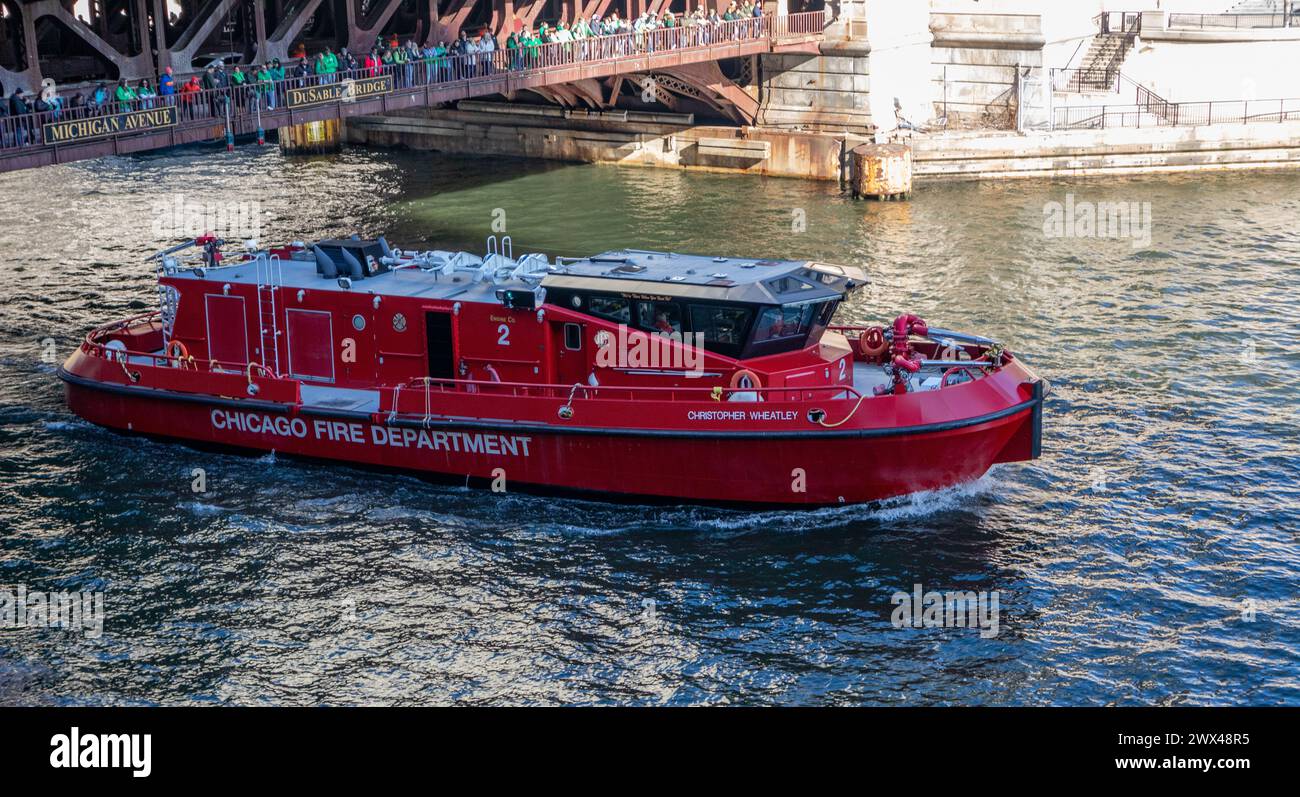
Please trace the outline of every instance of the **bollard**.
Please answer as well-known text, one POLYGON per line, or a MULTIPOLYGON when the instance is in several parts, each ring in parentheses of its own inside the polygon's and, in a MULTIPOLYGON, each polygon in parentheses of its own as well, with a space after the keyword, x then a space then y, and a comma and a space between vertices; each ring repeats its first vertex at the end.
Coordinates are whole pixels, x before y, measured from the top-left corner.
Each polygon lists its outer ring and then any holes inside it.
POLYGON ((910 193, 912 181, 912 155, 910 145, 889 143, 885 144, 862 144, 850 150, 850 185, 854 198, 868 197, 881 200, 906 199, 910 193))

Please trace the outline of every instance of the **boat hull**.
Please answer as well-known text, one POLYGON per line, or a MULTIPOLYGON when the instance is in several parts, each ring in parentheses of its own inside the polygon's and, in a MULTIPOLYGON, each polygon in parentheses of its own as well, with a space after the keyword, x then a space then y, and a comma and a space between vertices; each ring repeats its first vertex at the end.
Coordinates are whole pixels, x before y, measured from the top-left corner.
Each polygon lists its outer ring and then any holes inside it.
POLYGON ((391 420, 379 415, 285 406, 270 402, 179 393, 95 381, 62 369, 69 409, 92 423, 128 432, 225 447, 270 452, 484 482, 499 490, 559 489, 624 497, 640 497, 704 503, 818 506, 868 502, 956 485, 979 478, 994 464, 1037 457, 1041 430, 1042 382, 1035 382, 1022 401, 974 417, 898 429, 812 429, 804 431, 733 432, 569 426, 465 420, 391 420))

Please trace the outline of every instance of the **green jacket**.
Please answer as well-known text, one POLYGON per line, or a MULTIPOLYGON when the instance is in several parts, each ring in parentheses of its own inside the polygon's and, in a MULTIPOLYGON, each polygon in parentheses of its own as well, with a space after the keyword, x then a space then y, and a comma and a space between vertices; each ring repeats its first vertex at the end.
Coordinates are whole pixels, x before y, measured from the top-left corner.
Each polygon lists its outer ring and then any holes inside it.
POLYGON ((117 87, 115 91, 115 97, 117 101, 122 102, 132 101, 138 99, 136 92, 129 86, 122 85, 117 87))

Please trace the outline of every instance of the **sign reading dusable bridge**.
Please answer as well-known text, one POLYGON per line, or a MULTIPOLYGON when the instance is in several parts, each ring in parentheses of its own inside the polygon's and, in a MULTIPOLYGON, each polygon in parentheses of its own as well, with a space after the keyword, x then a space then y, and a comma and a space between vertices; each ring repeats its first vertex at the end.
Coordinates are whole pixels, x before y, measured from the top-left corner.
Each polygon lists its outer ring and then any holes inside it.
POLYGON ((48 123, 43 126, 43 139, 45 144, 67 144, 117 134, 150 131, 174 126, 178 123, 177 107, 168 105, 156 108, 132 111, 116 114, 48 123))
POLYGON ((376 76, 347 80, 311 86, 292 88, 287 91, 287 106, 293 108, 332 102, 348 102, 375 96, 391 93, 394 87, 393 77, 390 73, 376 76))

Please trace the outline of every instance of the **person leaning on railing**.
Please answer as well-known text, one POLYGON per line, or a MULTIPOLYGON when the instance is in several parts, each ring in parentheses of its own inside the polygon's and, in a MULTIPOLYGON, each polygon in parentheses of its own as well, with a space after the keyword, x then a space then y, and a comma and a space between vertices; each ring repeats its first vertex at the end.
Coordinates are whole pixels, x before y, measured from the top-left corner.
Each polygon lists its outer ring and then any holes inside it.
POLYGON ((199 106, 197 100, 201 90, 200 81, 198 75, 193 75, 181 87, 178 93, 181 111, 186 118, 195 118, 199 106))
POLYGON ((28 121, 26 115, 31 111, 21 88, 16 86, 9 99, 8 105, 9 115, 13 117, 15 146, 26 146, 29 140, 28 121))
POLYGON ((136 89, 136 93, 140 101, 140 107, 143 109, 150 109, 154 108, 156 104, 155 100, 158 95, 154 90, 150 82, 147 78, 141 80, 136 89))
POLYGON ((236 111, 241 111, 247 107, 246 96, 248 76, 239 65, 235 65, 229 75, 232 100, 236 111))
POLYGON ((317 57, 314 63, 314 73, 316 77, 316 81, 321 84, 333 82, 338 68, 338 59, 327 46, 317 57))
POLYGON ((131 87, 126 79, 123 78, 119 80, 113 96, 115 100, 123 111, 134 110, 137 98, 137 92, 131 87))
POLYGON ((256 67, 253 77, 253 91, 255 100, 259 108, 266 108, 272 111, 275 107, 275 83, 269 63, 256 67))
POLYGON ((411 71, 412 67, 409 63, 409 53, 404 47, 400 46, 392 48, 392 56, 391 60, 395 67, 394 72, 398 87, 409 87, 411 79, 411 71))
POLYGON ((159 79, 158 94, 162 103, 168 105, 173 104, 175 100, 175 96, 177 89, 171 66, 165 68, 159 79))
POLYGON ((512 32, 507 37, 505 48, 507 52, 507 62, 511 70, 521 70, 523 66, 523 60, 521 42, 521 38, 518 33, 512 32))

